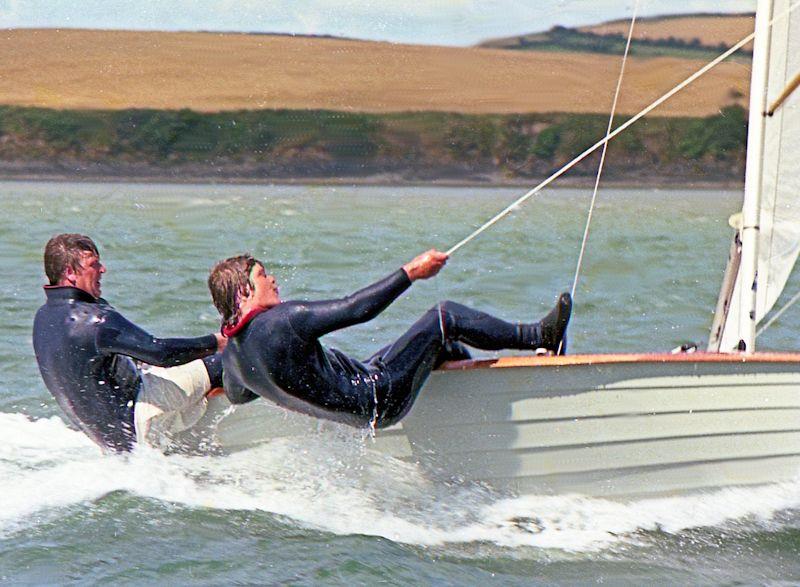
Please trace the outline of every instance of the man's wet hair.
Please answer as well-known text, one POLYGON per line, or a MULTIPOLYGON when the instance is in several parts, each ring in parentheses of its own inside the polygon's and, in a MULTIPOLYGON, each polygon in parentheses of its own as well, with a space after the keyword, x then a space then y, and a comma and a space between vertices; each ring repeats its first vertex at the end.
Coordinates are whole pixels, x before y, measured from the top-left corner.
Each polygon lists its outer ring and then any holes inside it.
POLYGON ((64 233, 52 237, 45 246, 44 255, 44 269, 50 285, 56 285, 63 276, 68 266, 77 271, 81 266, 81 259, 86 252, 99 256, 98 248, 92 239, 85 235, 73 233, 64 233))
POLYGON ((223 327, 234 327, 240 318, 239 311, 240 299, 250 293, 250 289, 253 285, 250 280, 250 274, 254 266, 264 264, 248 254, 228 258, 215 264, 209 275, 208 284, 214 305, 221 315, 223 327))

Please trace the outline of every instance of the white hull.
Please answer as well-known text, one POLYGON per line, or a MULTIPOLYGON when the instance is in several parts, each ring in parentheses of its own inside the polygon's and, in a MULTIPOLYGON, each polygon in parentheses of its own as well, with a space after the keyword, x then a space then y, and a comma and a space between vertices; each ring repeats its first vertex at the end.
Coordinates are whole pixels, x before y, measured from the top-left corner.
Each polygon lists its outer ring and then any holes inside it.
MULTIPOLYGON (((688 355, 599 355, 523 358, 455 363, 431 375, 409 415, 398 426, 378 431, 372 448, 426 466, 433 476, 480 482, 522 494, 571 493, 614 498, 690 492, 736 485, 752 485, 790 480, 800 473, 800 354, 721 355, 700 353, 688 355)), ((206 423, 219 420, 211 430, 215 441, 226 451, 238 450, 282 436, 313 433, 331 424, 287 412, 261 399, 239 407, 221 419, 218 415, 229 406, 223 396, 211 398, 206 423)))

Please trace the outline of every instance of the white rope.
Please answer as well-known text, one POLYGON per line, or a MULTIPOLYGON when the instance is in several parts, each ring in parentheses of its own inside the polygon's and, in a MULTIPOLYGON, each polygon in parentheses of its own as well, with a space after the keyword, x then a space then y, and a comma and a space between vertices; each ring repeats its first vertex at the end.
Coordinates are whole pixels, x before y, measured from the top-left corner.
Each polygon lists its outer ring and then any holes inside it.
POLYGON ((783 315, 786 311, 798 301, 800 300, 800 292, 798 292, 778 311, 770 318, 770 320, 760 327, 755 336, 758 337, 783 315))
MULTIPOLYGON (((595 206, 601 178, 608 148, 608 141, 603 146, 599 163, 592 196, 577 263, 571 291, 571 296, 574 300, 581 268, 588 240, 589 232, 595 206)), ((629 53, 639 7, 639 0, 636 0, 634 7, 620 71, 611 108, 607 129, 605 133, 607 137, 611 133, 625 71, 626 64, 629 53)))
MULTIPOLYGON (((506 216, 517 207, 532 197, 595 151, 662 104, 750 42, 755 36, 755 32, 748 35, 726 51, 690 76, 630 119, 583 152, 528 192, 516 200, 495 216, 468 236, 446 251, 446 255, 451 255, 493 225, 506 216)), ((785 18, 800 6, 800 0, 797 1, 785 11, 770 21, 767 26, 772 27, 775 23, 785 18)))

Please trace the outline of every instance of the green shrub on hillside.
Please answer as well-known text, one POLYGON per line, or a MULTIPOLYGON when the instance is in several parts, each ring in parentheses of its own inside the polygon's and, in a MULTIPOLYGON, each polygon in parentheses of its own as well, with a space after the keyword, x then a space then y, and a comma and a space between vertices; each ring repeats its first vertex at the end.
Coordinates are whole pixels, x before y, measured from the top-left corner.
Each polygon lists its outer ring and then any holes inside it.
POLYGON ((518 165, 527 161, 534 152, 535 144, 534 138, 529 134, 522 127, 517 124, 510 124, 503 129, 500 147, 500 159, 511 165, 518 165))
POLYGON ((549 160, 553 158, 561 143, 561 127, 557 124, 543 129, 537 136, 533 149, 533 153, 537 158, 549 160))
POLYGON ((494 153, 500 134, 498 126, 489 117, 470 117, 470 119, 458 123, 451 128, 446 139, 446 143, 454 159, 461 161, 471 161, 490 158, 494 153))
POLYGON ((577 155, 589 148, 605 136, 607 127, 607 120, 600 116, 586 115, 574 115, 567 118, 561 125, 561 146, 560 150, 564 156, 568 157, 577 155))
POLYGON ((162 158, 166 158, 173 153, 176 144, 194 134, 194 128, 198 120, 198 115, 188 110, 175 111, 160 111, 144 110, 142 111, 133 111, 122 117, 115 129, 117 138, 116 143, 122 150, 157 155, 162 158))
POLYGON ((377 136, 380 126, 372 116, 345 113, 325 112, 318 115, 315 121, 316 140, 325 147, 327 151, 336 156, 348 158, 368 158, 374 156, 378 149, 378 143, 377 136))
POLYGON ((108 142, 109 134, 106 122, 92 112, 55 110, 32 108, 3 107, 0 111, 0 131, 36 142, 41 141, 53 150, 80 153, 108 142))
MULTIPOLYGON (((609 143, 610 147, 620 148, 625 154, 634 154, 642 152, 646 149, 645 145, 644 136, 646 132, 645 125, 640 123, 640 125, 635 125, 628 130, 623 132, 618 135, 609 143)), ((627 121, 629 117, 622 117, 616 116, 613 121, 612 130, 617 128, 627 121)))
POLYGON ((679 146, 681 154, 689 159, 698 160, 708 155, 720 160, 738 156, 743 152, 746 144, 747 130, 747 118, 746 111, 741 107, 737 105, 724 108, 719 114, 706 119, 693 121, 689 126, 679 146))

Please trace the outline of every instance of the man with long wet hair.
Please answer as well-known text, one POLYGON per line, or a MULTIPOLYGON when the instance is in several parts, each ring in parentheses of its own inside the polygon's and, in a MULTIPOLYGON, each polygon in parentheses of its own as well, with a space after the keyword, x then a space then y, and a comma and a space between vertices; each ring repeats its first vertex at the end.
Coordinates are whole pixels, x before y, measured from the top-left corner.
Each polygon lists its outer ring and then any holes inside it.
POLYGON ((511 323, 449 301, 439 303, 422 316, 403 336, 365 361, 358 361, 337 350, 324 347, 319 340, 324 334, 373 319, 415 281, 434 277, 446 263, 447 255, 430 249, 385 278, 347 297, 325 301, 281 301, 275 278, 267 273, 263 263, 249 255, 236 256, 217 263, 211 271, 208 282, 213 301, 222 318, 222 331, 230 339, 223 355, 225 392, 232 403, 243 403, 261 396, 295 411, 352 425, 384 427, 399 421, 409 410, 431 370, 444 361, 470 357, 463 344, 486 350, 513 349, 562 351, 564 336, 571 312, 570 294, 562 294, 555 308, 541 321, 533 323, 511 323))
POLYGON ((71 422, 102 447, 115 451, 128 451, 138 441, 159 443, 170 434, 191 426, 203 414, 206 391, 221 384, 221 358, 213 354, 224 349, 226 339, 218 333, 196 338, 156 338, 127 320, 101 297, 101 280, 106 268, 101 261, 97 246, 88 236, 77 234, 61 234, 50 239, 44 250, 44 267, 49 283, 45 288, 46 302, 37 312, 34 322, 33 341, 36 357, 45 384, 71 422))

